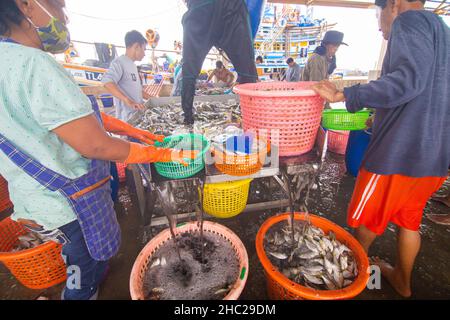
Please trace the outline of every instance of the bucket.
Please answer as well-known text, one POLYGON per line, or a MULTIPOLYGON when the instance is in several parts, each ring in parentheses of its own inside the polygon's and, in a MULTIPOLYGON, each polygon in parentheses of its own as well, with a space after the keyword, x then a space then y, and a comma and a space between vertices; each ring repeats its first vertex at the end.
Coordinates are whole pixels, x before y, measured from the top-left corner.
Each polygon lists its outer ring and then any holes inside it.
MULTIPOLYGON (((301 300, 305 299, 312 300, 333 300, 350 299, 361 293, 366 287, 369 276, 369 262, 366 254, 364 250, 357 240, 349 233, 341 227, 330 221, 321 217, 309 214, 310 221, 315 226, 321 229, 326 233, 332 231, 336 234, 336 239, 352 250, 358 267, 358 275, 353 283, 345 288, 337 290, 317 290, 302 286, 292 281, 282 274, 269 260, 264 249, 264 238, 269 229, 280 222, 290 220, 290 214, 286 213, 269 218, 261 227, 257 234, 256 241, 256 249, 258 257, 263 267, 266 278, 268 294, 271 300, 301 300)), ((295 220, 305 220, 305 213, 295 213, 295 220)))
POLYGON ((346 158, 345 156, 347 170, 352 176, 356 177, 360 168, 364 155, 367 149, 371 139, 371 132, 366 130, 362 130, 360 131, 351 131, 349 137, 346 152, 346 158))
MULTIPOLYGON (((169 241, 172 237, 169 229, 166 229, 153 238, 142 250, 136 260, 131 271, 130 282, 130 292, 132 300, 144 300, 144 279, 153 255, 165 242, 169 241)), ((224 300, 237 300, 240 296, 245 286, 248 275, 249 265, 247 252, 241 240, 229 229, 217 223, 204 221, 204 231, 209 231, 221 236, 230 243, 234 249, 239 262, 240 267, 239 276, 233 287, 224 300)), ((196 222, 185 223, 180 225, 174 230, 176 235, 192 231, 197 231, 199 228, 196 222)))
POLYGON ((262 135, 266 134, 268 139, 272 138, 272 143, 279 146, 279 156, 289 156, 300 155, 311 151, 314 146, 318 129, 321 121, 321 117, 324 104, 324 100, 312 90, 310 89, 314 82, 261 82, 238 85, 234 88, 234 92, 239 94, 243 121, 244 131, 255 129, 262 135), (275 131, 279 131, 279 142, 275 137, 275 131))

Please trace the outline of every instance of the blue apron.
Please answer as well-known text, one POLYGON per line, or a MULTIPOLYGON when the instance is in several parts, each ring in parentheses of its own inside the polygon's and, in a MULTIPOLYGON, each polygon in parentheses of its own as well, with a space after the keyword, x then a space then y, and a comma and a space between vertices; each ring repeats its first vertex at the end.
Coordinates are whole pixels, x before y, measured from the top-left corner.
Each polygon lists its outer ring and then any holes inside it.
MULTIPOLYGON (((35 159, 18 148, 4 136, 0 132, 0 149, 10 160, 43 186, 49 190, 60 193, 69 203, 76 215, 82 230, 87 247, 92 258, 99 261, 107 261, 118 252, 120 245, 120 229, 111 197, 110 176, 110 162, 92 159, 88 173, 76 179, 70 179, 44 166, 35 159)), ((95 99, 90 97, 96 117, 101 124, 101 116, 95 99)), ((12 40, 0 38, 0 42, 12 40)))

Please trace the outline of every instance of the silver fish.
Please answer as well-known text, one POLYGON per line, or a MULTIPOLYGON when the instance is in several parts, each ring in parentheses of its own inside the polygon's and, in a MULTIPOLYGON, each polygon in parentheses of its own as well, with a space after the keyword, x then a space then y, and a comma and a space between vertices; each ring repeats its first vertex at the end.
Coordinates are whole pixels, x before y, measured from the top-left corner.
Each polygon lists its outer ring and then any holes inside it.
POLYGON ((318 277, 311 275, 305 273, 304 275, 303 273, 304 278, 309 282, 313 284, 315 284, 320 285, 324 283, 322 279, 318 277))
POLYGON ((288 256, 286 254, 278 252, 268 252, 269 254, 278 259, 283 260, 288 258, 288 256))

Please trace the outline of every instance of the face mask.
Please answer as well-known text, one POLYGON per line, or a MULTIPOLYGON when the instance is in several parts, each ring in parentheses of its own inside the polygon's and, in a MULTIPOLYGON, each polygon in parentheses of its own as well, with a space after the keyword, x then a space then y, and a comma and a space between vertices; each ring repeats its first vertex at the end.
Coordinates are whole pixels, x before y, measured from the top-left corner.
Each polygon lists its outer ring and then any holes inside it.
POLYGON ((58 19, 53 16, 36 0, 35 1, 39 6, 51 19, 47 26, 43 27, 37 27, 29 18, 28 21, 35 27, 42 44, 44 51, 55 54, 65 52, 69 48, 70 44, 70 34, 66 26, 58 19))

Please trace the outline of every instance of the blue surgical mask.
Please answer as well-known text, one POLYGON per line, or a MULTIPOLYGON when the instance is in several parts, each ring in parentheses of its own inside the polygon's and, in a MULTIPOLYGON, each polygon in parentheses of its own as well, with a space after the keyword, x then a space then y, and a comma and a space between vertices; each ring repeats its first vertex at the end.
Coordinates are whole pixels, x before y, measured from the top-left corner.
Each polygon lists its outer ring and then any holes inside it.
POLYGON ((29 18, 28 21, 35 27, 42 44, 43 50, 50 53, 55 54, 64 52, 69 48, 70 44, 70 35, 69 31, 65 25, 57 18, 50 14, 48 10, 36 0, 35 1, 39 6, 51 19, 47 26, 43 27, 37 27, 29 18))

